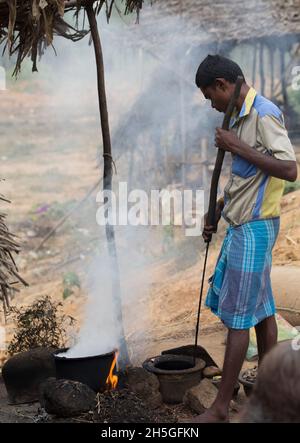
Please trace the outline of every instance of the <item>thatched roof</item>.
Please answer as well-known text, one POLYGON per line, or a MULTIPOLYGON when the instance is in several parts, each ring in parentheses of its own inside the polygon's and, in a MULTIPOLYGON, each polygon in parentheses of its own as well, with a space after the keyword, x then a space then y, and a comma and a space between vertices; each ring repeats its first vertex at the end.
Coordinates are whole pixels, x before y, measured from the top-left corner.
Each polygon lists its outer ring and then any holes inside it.
POLYGON ((173 38, 170 28, 171 17, 179 19, 177 29, 181 34, 181 38, 196 44, 202 44, 227 41, 240 42, 255 38, 271 37, 275 36, 300 35, 300 0, 178 0, 154 0, 152 8, 145 8, 140 21, 145 39, 151 41, 166 42, 173 38))
MULTIPOLYGON (((42 55, 44 48, 52 44, 54 34, 59 35, 72 40, 76 41, 84 37, 88 32, 79 28, 78 20, 75 28, 70 25, 63 19, 65 12, 74 11, 78 19, 78 12, 87 5, 92 4, 97 14, 104 8, 107 18, 109 19, 115 0, 0 0, 0 43, 5 42, 5 50, 8 50, 10 55, 17 53, 16 74, 20 70, 21 64, 25 57, 30 55, 33 62, 33 71, 37 70, 36 64, 37 56, 42 55)), ((124 13, 126 14, 135 11, 138 13, 142 7, 144 0, 121 0, 124 4, 125 8, 124 13)))
MULTIPOLYGON (((136 11, 138 14, 143 5, 153 3, 153 6, 145 7, 140 20, 141 30, 130 32, 133 44, 135 40, 135 32, 142 36, 144 41, 140 46, 146 46, 159 44, 164 45, 174 38, 174 34, 193 45, 201 45, 224 42, 238 42, 267 37, 300 36, 300 0, 150 0, 117 0, 125 5, 125 13, 136 11), (176 17, 176 28, 172 29, 176 17)), ((78 24, 74 29, 64 19, 65 12, 72 11, 76 12, 88 3, 93 3, 98 14, 103 8, 109 18, 115 0, 0 0, 0 42, 6 41, 6 49, 11 55, 17 53, 16 74, 20 69, 21 63, 26 56, 30 55, 33 61, 33 70, 37 70, 36 63, 37 56, 42 54, 45 47, 52 45, 54 34, 59 35, 76 41, 84 37, 88 31, 81 29, 78 24)))

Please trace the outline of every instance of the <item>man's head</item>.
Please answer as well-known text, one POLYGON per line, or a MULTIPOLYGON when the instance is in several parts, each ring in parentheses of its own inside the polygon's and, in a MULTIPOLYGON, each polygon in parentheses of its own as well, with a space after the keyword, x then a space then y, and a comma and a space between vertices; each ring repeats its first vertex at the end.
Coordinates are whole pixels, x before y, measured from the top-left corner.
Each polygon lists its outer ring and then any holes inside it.
POLYGON ((243 72, 237 63, 229 59, 219 55, 208 55, 202 62, 199 67, 196 76, 196 84, 201 90, 206 99, 211 100, 212 107, 219 111, 225 113, 231 97, 233 93, 236 81, 239 75, 244 78, 243 72))
POLYGON ((240 422, 255 423, 261 423, 265 422, 274 423, 280 422, 295 423, 299 423, 300 419, 300 349, 294 349, 292 345, 292 341, 286 341, 280 343, 269 352, 264 358, 259 368, 257 378, 251 396, 240 417, 240 422))

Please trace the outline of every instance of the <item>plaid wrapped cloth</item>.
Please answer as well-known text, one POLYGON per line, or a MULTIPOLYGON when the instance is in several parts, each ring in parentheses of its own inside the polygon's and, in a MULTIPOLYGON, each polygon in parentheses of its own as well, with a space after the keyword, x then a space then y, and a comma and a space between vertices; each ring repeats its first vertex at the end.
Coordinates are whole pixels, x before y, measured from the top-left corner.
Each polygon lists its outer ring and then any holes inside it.
POLYGON ((213 276, 209 279, 210 287, 207 295, 206 304, 222 321, 228 328, 239 329, 248 329, 254 326, 266 318, 275 314, 275 307, 270 278, 270 274, 272 262, 272 250, 279 232, 280 219, 277 217, 268 219, 251 221, 236 227, 230 226, 227 231, 217 262, 213 276))

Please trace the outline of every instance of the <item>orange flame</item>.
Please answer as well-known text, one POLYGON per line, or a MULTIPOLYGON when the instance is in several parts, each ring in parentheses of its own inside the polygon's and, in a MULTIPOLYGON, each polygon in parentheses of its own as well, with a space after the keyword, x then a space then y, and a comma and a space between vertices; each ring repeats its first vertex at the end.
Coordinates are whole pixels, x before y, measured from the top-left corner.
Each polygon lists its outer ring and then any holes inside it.
POLYGON ((111 366, 109 374, 106 381, 106 386, 107 384, 108 389, 114 389, 117 387, 118 381, 118 376, 114 374, 114 370, 116 366, 117 360, 117 355, 115 355, 114 359, 111 366))

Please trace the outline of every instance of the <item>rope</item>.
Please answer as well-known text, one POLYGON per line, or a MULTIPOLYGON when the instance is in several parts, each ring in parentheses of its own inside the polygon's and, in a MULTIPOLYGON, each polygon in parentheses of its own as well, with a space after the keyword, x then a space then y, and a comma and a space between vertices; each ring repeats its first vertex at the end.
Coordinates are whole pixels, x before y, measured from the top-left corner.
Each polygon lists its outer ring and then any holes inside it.
POLYGON ((116 176, 117 174, 117 170, 116 165, 111 154, 107 153, 103 153, 103 157, 105 158, 106 157, 110 159, 112 163, 116 176))

